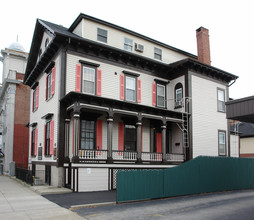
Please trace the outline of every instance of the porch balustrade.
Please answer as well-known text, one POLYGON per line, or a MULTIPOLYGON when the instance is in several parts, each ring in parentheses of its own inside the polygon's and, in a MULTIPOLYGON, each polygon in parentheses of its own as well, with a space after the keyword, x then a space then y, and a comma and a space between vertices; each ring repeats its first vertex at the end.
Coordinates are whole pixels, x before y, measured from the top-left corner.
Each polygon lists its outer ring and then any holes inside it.
POLYGON ((107 150, 79 150, 79 157, 80 159, 95 160, 107 160, 107 150))
POLYGON ((166 154, 166 161, 171 162, 184 162, 184 155, 182 154, 166 154))
MULTIPOLYGON (((78 154, 80 159, 85 160, 107 160, 108 152, 107 150, 79 150, 78 154)), ((136 161, 137 159, 137 152, 119 151, 112 151, 112 159, 117 161, 136 161)), ((162 153, 148 152, 142 152, 141 155, 141 159, 142 161, 153 162, 161 162, 162 160, 162 153)), ((166 154, 166 161, 169 162, 184 162, 184 155, 182 154, 166 154)))
POLYGON ((114 151, 113 150, 112 155, 113 160, 117 160, 132 161, 136 161, 137 159, 137 152, 120 151, 114 151))
POLYGON ((162 153, 154 153, 146 152, 142 152, 141 157, 142 161, 162 161, 162 153))

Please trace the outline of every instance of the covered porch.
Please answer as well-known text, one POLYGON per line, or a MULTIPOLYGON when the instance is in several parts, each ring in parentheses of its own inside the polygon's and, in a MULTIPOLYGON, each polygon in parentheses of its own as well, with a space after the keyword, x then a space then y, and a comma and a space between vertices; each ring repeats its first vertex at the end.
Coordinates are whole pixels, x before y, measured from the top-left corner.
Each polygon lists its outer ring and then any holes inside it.
POLYGON ((169 110, 139 105, 140 104, 130 103, 82 94, 73 93, 69 94, 61 101, 65 107, 65 131, 64 162, 83 163, 118 164, 122 163, 133 164, 178 164, 184 162, 188 157, 188 130, 186 127, 188 118, 188 114, 169 110))

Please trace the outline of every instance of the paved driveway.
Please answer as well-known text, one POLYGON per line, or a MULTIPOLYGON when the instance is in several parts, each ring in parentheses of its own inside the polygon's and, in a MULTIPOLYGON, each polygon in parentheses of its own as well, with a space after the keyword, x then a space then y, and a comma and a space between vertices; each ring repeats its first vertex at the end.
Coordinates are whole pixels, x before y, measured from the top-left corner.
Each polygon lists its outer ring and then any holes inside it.
POLYGON ((42 196, 53 202, 63 207, 68 208, 74 207, 76 206, 88 204, 103 203, 116 202, 116 191, 103 191, 99 192, 80 192, 76 193, 58 194, 44 195, 42 196))

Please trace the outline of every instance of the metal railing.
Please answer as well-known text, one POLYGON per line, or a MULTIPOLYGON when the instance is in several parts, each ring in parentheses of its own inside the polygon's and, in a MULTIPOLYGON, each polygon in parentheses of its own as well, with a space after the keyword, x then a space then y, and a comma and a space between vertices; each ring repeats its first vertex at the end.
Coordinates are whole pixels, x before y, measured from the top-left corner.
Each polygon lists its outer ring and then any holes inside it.
POLYGON ((117 160, 132 161, 136 161, 137 159, 137 152, 120 151, 114 151, 113 150, 112 155, 113 160, 117 160))
POLYGON ((30 170, 25 169, 17 167, 16 166, 15 172, 16 178, 17 178, 31 185, 33 184, 33 180, 32 171, 30 170))
POLYGON ((162 161, 162 153, 154 153, 146 152, 142 152, 141 157, 142 161, 162 161))
POLYGON ((79 157, 80 159, 93 160, 107 160, 107 150, 79 150, 79 157))

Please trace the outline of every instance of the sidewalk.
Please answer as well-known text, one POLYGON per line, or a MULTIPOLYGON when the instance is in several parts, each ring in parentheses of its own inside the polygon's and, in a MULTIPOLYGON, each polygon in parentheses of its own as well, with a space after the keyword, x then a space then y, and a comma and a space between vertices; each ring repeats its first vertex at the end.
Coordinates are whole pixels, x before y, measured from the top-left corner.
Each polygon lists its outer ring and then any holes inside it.
POLYGON ((0 220, 32 220, 36 219, 55 220, 61 219, 74 220, 78 220, 85 219, 73 212, 67 209, 63 208, 41 196, 27 187, 19 183, 15 180, 5 176, 0 175, 0 220))

